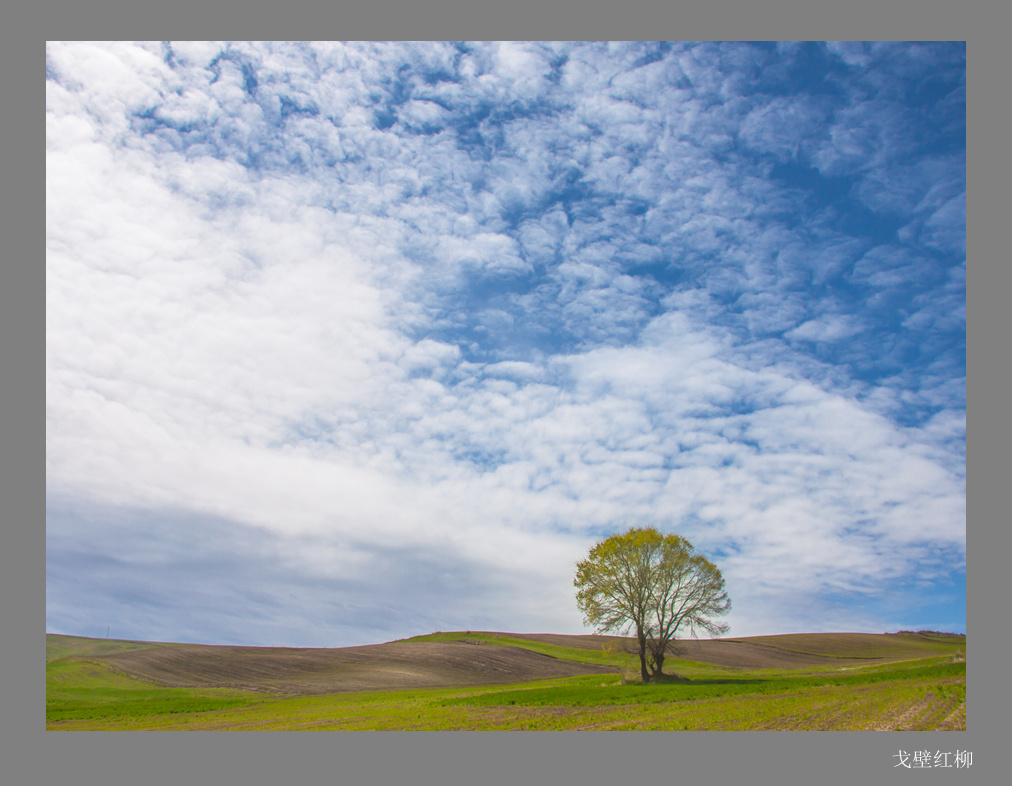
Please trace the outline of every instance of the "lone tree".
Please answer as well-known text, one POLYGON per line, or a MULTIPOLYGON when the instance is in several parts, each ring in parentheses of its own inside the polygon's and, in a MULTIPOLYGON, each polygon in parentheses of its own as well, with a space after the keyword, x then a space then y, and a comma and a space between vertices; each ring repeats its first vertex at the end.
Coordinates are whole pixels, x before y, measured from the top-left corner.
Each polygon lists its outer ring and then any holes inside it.
POLYGON ((713 619, 727 613, 731 606, 720 571, 706 557, 696 554, 690 542, 675 534, 664 535, 651 527, 633 529, 600 541, 578 565, 574 584, 577 589, 577 603, 586 624, 595 626, 598 632, 614 631, 624 636, 631 628, 635 630, 643 682, 662 676, 663 665, 668 646, 679 630, 688 630, 695 637, 700 630, 712 636, 723 635, 730 627, 713 619))

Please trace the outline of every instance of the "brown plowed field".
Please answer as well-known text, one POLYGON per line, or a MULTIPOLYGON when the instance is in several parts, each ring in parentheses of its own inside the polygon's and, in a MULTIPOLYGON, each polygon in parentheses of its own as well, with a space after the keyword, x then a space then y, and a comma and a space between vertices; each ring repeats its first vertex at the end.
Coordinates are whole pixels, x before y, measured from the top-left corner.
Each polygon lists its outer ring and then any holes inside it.
POLYGON ((131 676, 171 687, 228 687, 284 693, 304 694, 506 683, 598 673, 615 673, 613 668, 564 661, 517 647, 478 646, 462 642, 400 642, 331 649, 312 649, 185 645, 145 648, 93 658, 131 676))
MULTIPOLYGON (((833 667, 867 665, 926 657, 936 654, 932 640, 920 637, 892 634, 837 633, 833 634, 794 634, 711 640, 678 640, 672 653, 681 658, 725 667, 746 669, 783 668, 805 668, 824 665, 833 667)), ((616 647, 618 651, 634 653, 636 645, 634 639, 611 636, 545 634, 500 634, 562 646, 600 650, 604 646, 616 647)))
MULTIPOLYGON (((55 656, 76 654, 142 680, 173 687, 228 687, 288 694, 305 694, 509 683, 617 671, 615 667, 585 664, 555 658, 518 647, 469 643, 464 641, 399 641, 382 644, 341 648, 281 648, 118 642, 47 635, 55 656)), ((677 642, 677 657, 739 670, 826 667, 833 669, 925 657, 937 654, 937 642, 910 635, 844 633, 840 634, 799 634, 716 640, 687 640, 677 642)), ((503 636, 575 648, 635 652, 635 640, 617 636, 498 633, 503 636)), ((678 669, 673 662, 666 670, 671 674, 678 669)))

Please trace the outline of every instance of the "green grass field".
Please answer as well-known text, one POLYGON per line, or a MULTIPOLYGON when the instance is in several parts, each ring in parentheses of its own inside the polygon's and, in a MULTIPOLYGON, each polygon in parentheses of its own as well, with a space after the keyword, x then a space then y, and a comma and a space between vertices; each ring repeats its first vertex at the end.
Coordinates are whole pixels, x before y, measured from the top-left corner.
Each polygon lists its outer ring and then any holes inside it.
MULTIPOLYGON (((665 670, 680 675, 664 683, 643 685, 631 678, 637 669, 634 656, 621 652, 560 646, 494 634, 448 633, 411 639, 445 641, 468 639, 490 645, 522 647, 557 658, 620 668, 627 671, 507 685, 289 696, 222 688, 169 688, 148 683, 116 672, 101 660, 101 655, 160 644, 47 637, 47 729, 736 729, 965 729, 965 637, 931 641, 923 636, 902 652, 917 656, 872 665, 746 670, 671 658, 665 670)), ((785 642, 785 646, 802 644, 822 654, 846 657, 846 646, 835 652, 830 633, 823 642, 815 635, 785 642)), ((895 644, 883 641, 885 652, 895 644)))

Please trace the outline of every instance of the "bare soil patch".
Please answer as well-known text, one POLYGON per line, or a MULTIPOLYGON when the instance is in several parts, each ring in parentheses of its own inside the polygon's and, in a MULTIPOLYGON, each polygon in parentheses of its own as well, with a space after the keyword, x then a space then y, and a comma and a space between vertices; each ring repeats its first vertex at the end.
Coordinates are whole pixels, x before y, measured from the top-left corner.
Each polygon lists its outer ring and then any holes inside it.
MULTIPOLYGON (((795 634, 710 640, 678 639, 670 654, 686 659, 723 667, 747 669, 780 668, 805 668, 823 665, 833 667, 853 666, 892 662, 921 657, 932 654, 917 637, 898 636, 893 634, 840 633, 836 634, 795 634)), ((591 635, 536 634, 499 634, 563 646, 599 650, 606 647, 630 653, 636 653, 636 640, 626 637, 591 635)))
MULTIPOLYGON (((410 640, 346 648, 272 648, 110 641, 46 637, 56 656, 73 653, 135 678, 171 687, 227 687, 291 695, 512 683, 551 678, 618 672, 613 667, 572 662, 510 646, 477 646, 464 641, 423 642, 410 640)), ((679 640, 674 656, 728 668, 746 669, 826 667, 831 670, 926 656, 925 643, 908 636, 847 633, 841 634, 802 634, 715 640, 679 640)), ((503 636, 589 650, 636 651, 635 639, 619 636, 498 633, 503 636)), ((948 722, 959 723, 958 716, 948 722)))
POLYGON ((564 661, 517 647, 490 646, 477 647, 461 642, 397 642, 384 644, 332 649, 275 648, 190 645, 152 648, 112 654, 93 659, 131 676, 171 687, 227 687, 290 694, 316 694, 340 692, 491 684, 614 672, 613 668, 564 661))

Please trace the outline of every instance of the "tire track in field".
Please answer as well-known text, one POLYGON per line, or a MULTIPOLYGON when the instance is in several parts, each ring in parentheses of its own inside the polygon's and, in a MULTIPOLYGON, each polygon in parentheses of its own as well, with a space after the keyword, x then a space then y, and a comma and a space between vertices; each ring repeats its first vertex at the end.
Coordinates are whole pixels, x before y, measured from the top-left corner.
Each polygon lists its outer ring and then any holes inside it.
POLYGON ((940 730, 966 730, 966 703, 964 699, 937 727, 940 730))
POLYGON ((912 702, 905 702, 900 705, 902 712, 887 719, 870 726, 869 730, 879 731, 886 730, 913 730, 912 722, 925 713, 935 701, 936 695, 929 691, 926 695, 912 702))

